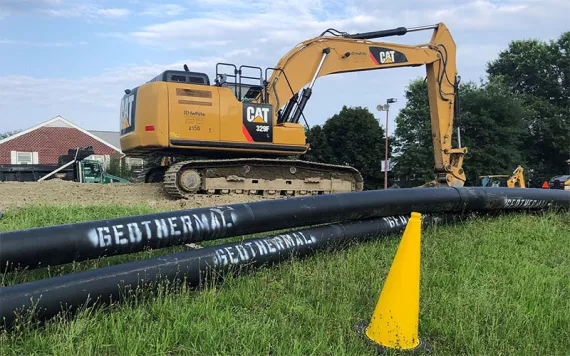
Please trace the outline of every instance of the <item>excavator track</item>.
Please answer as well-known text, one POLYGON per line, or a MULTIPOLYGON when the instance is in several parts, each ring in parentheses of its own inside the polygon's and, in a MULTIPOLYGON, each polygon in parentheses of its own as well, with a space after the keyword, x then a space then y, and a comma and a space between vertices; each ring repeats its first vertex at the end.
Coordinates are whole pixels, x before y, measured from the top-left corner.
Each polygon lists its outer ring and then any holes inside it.
POLYGON ((173 164, 164 172, 163 185, 164 189, 169 196, 179 199, 186 199, 195 194, 246 194, 270 196, 298 196, 328 194, 363 190, 363 180, 359 171, 352 167, 319 163, 299 160, 279 159, 244 158, 242 159, 210 160, 198 160, 184 161, 173 164))

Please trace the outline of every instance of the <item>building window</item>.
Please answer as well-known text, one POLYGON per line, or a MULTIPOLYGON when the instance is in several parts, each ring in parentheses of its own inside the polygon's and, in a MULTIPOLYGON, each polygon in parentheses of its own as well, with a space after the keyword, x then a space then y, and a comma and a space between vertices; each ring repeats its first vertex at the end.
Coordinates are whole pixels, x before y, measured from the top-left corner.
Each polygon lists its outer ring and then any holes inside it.
POLYGON ((38 153, 36 152, 27 152, 11 151, 11 163, 14 164, 38 164, 38 153))
POLYGON ((33 156, 31 152, 17 152, 17 160, 16 164, 32 164, 33 160, 33 156))

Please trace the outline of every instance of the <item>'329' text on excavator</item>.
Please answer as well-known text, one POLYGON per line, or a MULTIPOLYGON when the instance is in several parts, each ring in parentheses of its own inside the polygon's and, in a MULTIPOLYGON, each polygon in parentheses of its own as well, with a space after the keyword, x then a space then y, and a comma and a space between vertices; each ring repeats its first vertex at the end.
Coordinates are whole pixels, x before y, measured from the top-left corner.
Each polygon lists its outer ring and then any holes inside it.
POLYGON ((352 167, 312 162, 291 158, 305 153, 309 149, 304 128, 300 121, 316 80, 322 76, 341 73, 426 65, 426 69, 435 162, 435 179, 425 186, 463 186, 465 179, 462 163, 466 150, 458 136, 458 147, 452 148, 453 124, 459 125, 458 77, 456 67, 456 47, 447 27, 440 24, 407 29, 403 27, 366 33, 350 34, 331 29, 292 48, 274 67, 263 69, 259 67, 217 63, 215 80, 212 84, 207 74, 186 70, 167 70, 146 83, 126 91, 121 102, 121 148, 128 156, 141 157, 152 155, 201 157, 152 168, 146 173, 145 182, 162 182, 167 194, 177 198, 186 198, 193 194, 206 193, 233 193, 293 196, 358 191, 363 189, 363 180, 359 171, 352 167), (395 36, 421 30, 433 30, 430 43, 416 45, 406 45, 371 41, 376 38, 395 36), (228 73, 219 72, 223 67, 233 69, 228 73), (244 82, 251 79, 254 84, 244 82))

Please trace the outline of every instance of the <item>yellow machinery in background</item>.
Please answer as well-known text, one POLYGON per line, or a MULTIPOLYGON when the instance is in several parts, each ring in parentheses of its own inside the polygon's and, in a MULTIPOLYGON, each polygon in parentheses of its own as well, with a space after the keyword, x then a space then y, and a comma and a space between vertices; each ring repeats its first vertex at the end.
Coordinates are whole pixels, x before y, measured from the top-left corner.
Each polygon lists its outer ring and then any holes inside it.
MULTIPOLYGON (((174 197, 184 198, 197 193, 242 193, 272 195, 323 194, 363 190, 363 181, 360 172, 352 167, 311 162, 290 158, 306 153, 308 149, 304 125, 299 123, 318 77, 333 74, 426 65, 426 69, 435 163, 435 180, 425 186, 463 186, 465 179, 462 163, 467 149, 461 146, 461 136, 457 137, 458 147, 452 147, 454 122, 459 125, 458 77, 456 67, 456 46, 446 26, 439 24, 408 29, 403 27, 366 33, 350 34, 328 29, 319 36, 300 43, 283 56, 274 68, 263 69, 258 67, 217 63, 215 83, 205 73, 191 72, 186 65, 184 71, 167 70, 141 86, 126 90, 121 102, 121 149, 126 155, 145 158, 150 155, 171 156, 198 156, 202 158, 181 161, 156 167, 146 173, 145 182, 162 182, 167 193, 174 197), (418 45, 407 45, 371 41, 371 39, 399 35, 422 30, 433 30, 430 42, 418 45), (222 67, 231 69, 230 73, 220 73, 222 67)), ((342 91, 358 89, 357 83, 349 88, 337 88, 342 91)))
POLYGON ((510 188, 517 187, 522 188, 526 188, 526 186, 524 176, 524 170, 519 164, 513 173, 509 178, 507 182, 507 186, 510 188))
POLYGON ((486 187, 502 187, 506 186, 510 188, 526 188, 526 185, 524 175, 524 169, 522 166, 518 165, 511 175, 490 175, 480 176, 479 178, 481 181, 481 186, 486 187))

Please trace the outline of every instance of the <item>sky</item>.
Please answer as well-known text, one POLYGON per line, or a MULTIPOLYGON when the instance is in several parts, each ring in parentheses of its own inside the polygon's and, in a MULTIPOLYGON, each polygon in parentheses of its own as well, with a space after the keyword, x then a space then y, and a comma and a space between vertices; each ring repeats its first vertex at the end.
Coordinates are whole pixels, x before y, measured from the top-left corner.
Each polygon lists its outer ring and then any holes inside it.
MULTIPOLYGON (((563 31, 568 31, 567 16, 570 11, 570 0, 544 0, 462 1, 298 0, 248 1, 234 0, 160 1, 150 0, 0 0, 0 132, 25 129, 59 115, 88 130, 119 131, 119 105, 125 89, 140 85, 167 69, 181 69, 185 63, 191 70, 208 73, 213 83, 216 63, 226 62, 264 67, 274 67, 283 55, 300 42, 318 35, 328 28, 351 33, 373 31, 398 27, 415 27, 443 22, 448 26, 457 46, 457 67, 463 82, 484 80, 486 63, 491 60, 513 40, 533 38, 547 41, 556 39, 563 31)), ((405 89, 411 80, 425 77, 425 67, 417 67, 337 74, 319 78, 313 88, 313 94, 304 111, 309 125, 323 124, 325 120, 341 110, 343 105, 368 107, 384 126, 385 113, 376 111, 377 104, 384 104, 387 98, 396 98, 397 102, 391 105, 389 131, 394 129, 394 118, 405 103, 405 89)), ((381 41, 405 44, 420 44, 429 42, 431 34, 428 30, 402 36, 385 38, 381 41)))

